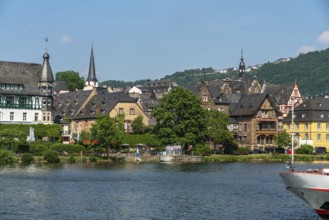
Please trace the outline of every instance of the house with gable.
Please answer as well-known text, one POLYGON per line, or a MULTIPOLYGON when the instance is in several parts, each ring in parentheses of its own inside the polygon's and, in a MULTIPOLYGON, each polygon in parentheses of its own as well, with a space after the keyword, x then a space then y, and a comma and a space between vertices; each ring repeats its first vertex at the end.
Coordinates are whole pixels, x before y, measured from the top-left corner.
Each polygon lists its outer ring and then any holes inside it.
POLYGON ((53 106, 53 85, 54 81, 52 72, 49 61, 50 58, 47 49, 43 55, 43 64, 26 63, 18 62, 10 62, 0 61, 0 123, 17 124, 39 124, 37 123, 49 124, 53 124, 53 112, 52 114, 53 106))
POLYGON ((292 111, 290 111, 283 121, 284 127, 288 134, 292 135, 292 131, 294 134, 294 141, 298 148, 302 144, 312 145, 314 147, 326 147, 329 151, 329 102, 328 98, 318 97, 311 97, 309 98, 305 98, 302 104, 299 105, 294 108, 294 125, 292 125, 292 111))
POLYGON ((272 148, 277 146, 274 137, 278 135, 278 118, 281 113, 278 110, 275 103, 268 94, 261 93, 257 94, 246 94, 242 95, 238 103, 234 104, 230 110, 230 117, 234 120, 237 125, 238 129, 236 132, 236 137, 238 142, 240 146, 244 147, 248 147, 252 150, 256 149, 260 149, 264 150, 268 148, 272 148))

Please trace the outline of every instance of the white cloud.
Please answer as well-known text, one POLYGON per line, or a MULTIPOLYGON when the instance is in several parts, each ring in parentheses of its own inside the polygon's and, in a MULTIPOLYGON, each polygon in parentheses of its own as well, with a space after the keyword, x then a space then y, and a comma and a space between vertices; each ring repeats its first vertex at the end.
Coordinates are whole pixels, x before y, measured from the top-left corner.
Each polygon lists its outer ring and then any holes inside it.
POLYGON ((329 44, 329 31, 325 31, 318 37, 317 41, 322 44, 329 44))
POLYGON ((65 43, 71 43, 72 41, 72 39, 68 36, 66 35, 61 38, 61 43, 67 44, 65 43))
POLYGON ((315 51, 317 50, 316 46, 305 45, 303 46, 297 50, 298 54, 302 53, 303 54, 310 52, 315 51))

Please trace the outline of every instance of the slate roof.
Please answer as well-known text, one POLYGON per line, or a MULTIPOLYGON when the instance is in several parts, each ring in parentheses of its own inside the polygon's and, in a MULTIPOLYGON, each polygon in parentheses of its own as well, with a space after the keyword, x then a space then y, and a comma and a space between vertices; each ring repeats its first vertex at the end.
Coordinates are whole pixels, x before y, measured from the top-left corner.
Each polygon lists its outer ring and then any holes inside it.
POLYGON ((88 118, 88 119, 92 118, 96 118, 98 114, 103 114, 108 115, 117 104, 119 102, 132 102, 136 103, 138 99, 131 98, 128 93, 118 92, 116 93, 108 93, 100 94, 96 95, 90 99, 90 100, 80 111, 75 113, 74 119, 81 119, 88 118))
POLYGON ((24 86, 23 90, 12 90, 0 89, 0 94, 29 95, 40 95, 38 85, 42 68, 41 64, 28 63, 16 62, 12 62, 0 61, 0 83, 17 84, 21 84, 24 86))
POLYGON ((87 99, 90 95, 92 91, 93 90, 78 90, 76 91, 63 93, 57 94, 59 95, 54 96, 54 108, 55 116, 59 115, 59 116, 63 117, 67 117, 71 119, 73 118, 75 114, 81 107, 86 101, 87 99))
POLYGON ((268 98, 275 110, 277 111, 275 104, 271 98, 267 94, 263 93, 258 93, 256 94, 245 94, 241 96, 241 98, 238 103, 237 103, 230 108, 230 116, 250 116, 256 113, 256 112, 259 108, 265 99, 266 98, 268 98))
MULTIPOLYGON (((294 108, 294 113, 295 115, 294 122, 329 122, 329 99, 320 97, 316 97, 318 98, 312 98, 304 99, 303 103, 294 108)), ((284 117, 284 122, 291 122, 291 112, 292 114, 291 110, 285 118, 284 117)))
POLYGON ((270 86, 266 87, 265 92, 266 93, 270 95, 279 105, 284 105, 288 103, 290 96, 292 92, 294 86, 286 85, 272 85, 274 86, 270 86))

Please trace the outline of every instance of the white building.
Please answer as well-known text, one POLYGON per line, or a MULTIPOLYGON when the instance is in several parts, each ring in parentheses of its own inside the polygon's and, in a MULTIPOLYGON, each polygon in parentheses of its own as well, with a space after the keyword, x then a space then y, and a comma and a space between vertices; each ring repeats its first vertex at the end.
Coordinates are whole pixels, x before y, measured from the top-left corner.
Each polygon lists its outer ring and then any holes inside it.
POLYGON ((18 62, 10 62, 0 61, 0 123, 25 124, 35 124, 40 123, 49 124, 53 123, 53 117, 52 113, 53 107, 53 83, 54 81, 52 71, 49 62, 49 55, 47 51, 43 54, 43 64, 24 63, 18 62))

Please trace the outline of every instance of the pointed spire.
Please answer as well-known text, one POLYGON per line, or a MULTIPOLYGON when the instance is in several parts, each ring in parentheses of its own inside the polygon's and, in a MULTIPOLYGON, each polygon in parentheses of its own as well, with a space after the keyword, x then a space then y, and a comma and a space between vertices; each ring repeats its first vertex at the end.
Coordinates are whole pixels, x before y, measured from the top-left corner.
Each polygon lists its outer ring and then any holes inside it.
POLYGON ((50 57, 47 50, 47 45, 48 39, 46 36, 45 40, 46 44, 46 50, 43 56, 43 62, 41 74, 40 82, 46 82, 53 83, 54 81, 53 75, 49 62, 50 57))
POLYGON ((98 85, 98 81, 96 77, 96 75, 94 59, 93 44, 92 44, 90 60, 89 68, 88 77, 86 81, 86 85, 89 86, 97 87, 98 85))
POLYGON ((243 49, 241 49, 241 55, 239 67, 239 78, 242 78, 245 72, 245 65, 243 55, 243 49))

